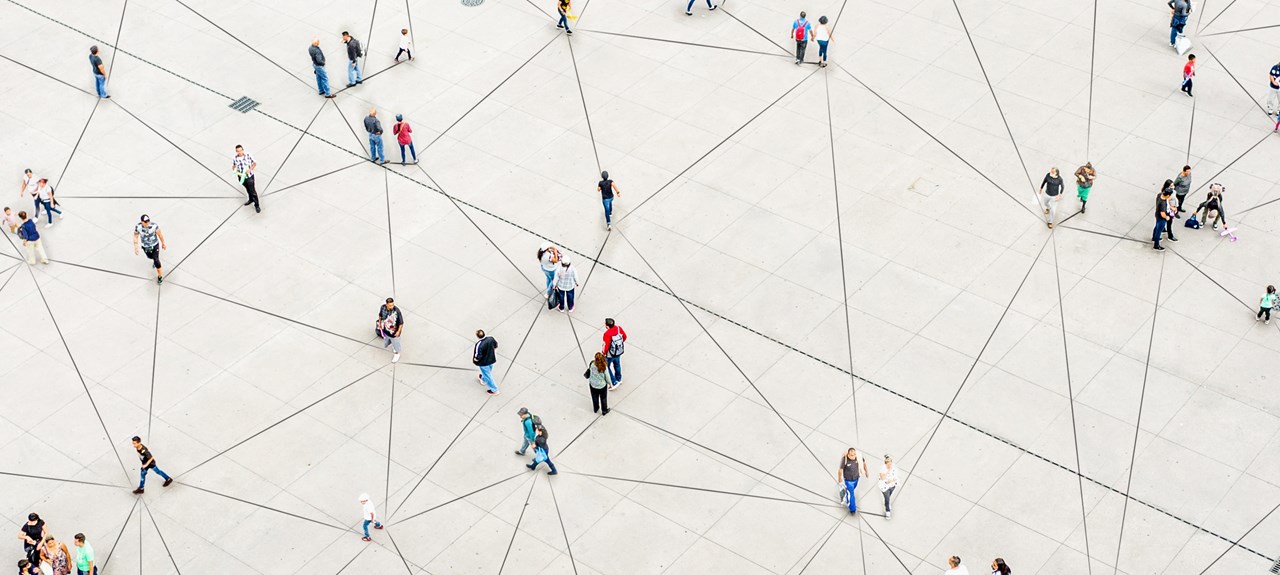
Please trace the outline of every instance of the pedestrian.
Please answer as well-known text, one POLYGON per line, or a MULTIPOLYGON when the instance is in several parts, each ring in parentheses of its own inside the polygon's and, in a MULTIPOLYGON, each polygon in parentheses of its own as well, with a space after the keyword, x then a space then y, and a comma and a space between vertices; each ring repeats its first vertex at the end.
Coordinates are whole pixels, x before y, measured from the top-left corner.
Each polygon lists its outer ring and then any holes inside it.
POLYGON ((1280 63, 1276 63, 1269 71, 1269 79, 1268 90, 1265 98, 1267 113, 1280 118, 1280 63))
POLYGON ((394 60, 395 62, 399 62, 399 57, 403 54, 407 56, 407 60, 413 60, 412 51, 413 47, 409 29, 406 28, 401 30, 401 37, 399 43, 399 48, 394 60))
POLYGON ((556 271, 554 279, 555 287, 558 291, 559 299, 557 307, 561 313, 565 313, 567 301, 568 312, 573 313, 575 305, 574 297, 577 284, 576 269, 571 267, 571 262, 569 256, 565 255, 560 258, 560 268, 556 271))
POLYGON ((29 559, 22 559, 18 561, 18 575, 43 575, 39 567, 29 559))
POLYGON ((1212 228, 1215 231, 1219 229, 1219 224, 1226 225, 1225 218, 1223 193, 1225 189, 1221 184, 1217 183, 1211 184, 1205 201, 1198 205, 1196 211, 1203 213, 1199 220, 1203 223, 1208 221, 1210 214, 1214 217, 1212 228))
POLYGON ((382 530, 384 527, 382 523, 376 519, 375 505, 371 502, 368 494, 361 494, 358 499, 362 506, 362 522, 363 536, 361 540, 367 542, 373 541, 370 536, 369 529, 370 524, 373 524, 374 529, 382 530))
POLYGON ((157 465, 155 459, 147 447, 141 443, 140 437, 136 436, 132 437, 132 445, 138 453, 141 462, 140 473, 140 482, 138 488, 132 492, 138 494, 144 493, 146 477, 148 471, 153 471, 158 475, 165 479, 162 486, 167 487, 172 484, 173 479, 161 470, 157 465))
POLYGON ((478 339, 473 349, 473 364, 477 365, 479 369, 478 380, 487 387, 487 394, 491 396, 499 395, 499 390, 492 377, 492 368, 496 361, 496 351, 498 344, 495 338, 486 335, 483 330, 477 330, 475 334, 478 339))
POLYGON ((993 570, 992 575, 1011 575, 1012 571, 1003 558, 995 558, 992 564, 992 568, 993 570))
POLYGON ((556 27, 565 30, 566 34, 572 34, 572 31, 569 26, 571 4, 571 0, 557 0, 557 9, 559 17, 558 23, 556 27))
POLYGON ((75 566, 77 570, 77 575, 96 575, 95 559, 93 547, 87 543, 84 533, 77 533, 74 537, 74 545, 76 548, 74 559, 75 566))
POLYGON ((799 65, 803 62, 807 45, 811 37, 812 26, 806 19, 806 13, 802 11, 792 27, 792 37, 796 42, 797 47, 795 64, 799 65))
POLYGON ((831 38, 831 31, 827 24, 829 19, 825 16, 820 16, 818 21, 819 25, 813 30, 815 40, 819 46, 819 67, 827 67, 827 61, 828 45, 831 38))
POLYGON ((1192 8, 1191 5, 1191 0, 1169 0, 1167 4, 1170 7, 1172 14, 1170 26, 1170 46, 1176 48, 1176 41, 1178 36, 1182 34, 1192 8))
POLYGON ((19 539, 23 541, 23 546, 25 554, 28 560, 33 563, 37 563, 41 544, 48 535, 47 527, 44 521, 40 518, 38 514, 33 512, 28 515, 27 522, 20 527, 19 539))
POLYGON ((1077 190, 1078 198, 1081 202, 1080 209, 1080 213, 1085 213, 1090 191, 1096 177, 1096 172, 1092 166, 1091 162, 1087 162, 1076 170, 1075 175, 1077 182, 1077 190))
POLYGON ((608 380, 608 370, 604 354, 597 352, 584 373, 584 377, 588 380, 590 393, 594 412, 606 415, 609 411, 607 404, 607 397, 610 386, 608 380))
POLYGON ((342 40, 346 46, 348 59, 349 63, 348 68, 348 88, 362 83, 362 72, 359 65, 359 59, 363 54, 360 42, 354 38, 345 30, 342 34, 342 40))
POLYGON ((1173 184, 1178 209, 1175 218, 1181 218, 1181 213, 1187 211, 1185 199, 1189 192, 1192 184, 1191 172, 1192 168, 1188 165, 1184 165, 1182 171, 1176 175, 1173 184))
POLYGON ((98 97, 105 99, 110 97, 106 90, 107 73, 102 60, 99 56, 99 48, 95 45, 90 47, 90 54, 89 58, 94 76, 95 76, 96 90, 98 97))
POLYGON ((386 164, 382 138, 383 131, 380 123, 376 116, 377 112, 376 108, 371 108, 368 115, 364 120, 364 126, 368 134, 368 138, 371 157, 371 162, 386 164))
POLYGON ((1057 167, 1051 167, 1048 174, 1045 176, 1040 187, 1041 199, 1041 204, 1047 219, 1046 220, 1047 226, 1051 229, 1054 227, 1056 219, 1056 208, 1057 204, 1060 199, 1063 188, 1063 182, 1057 167))
POLYGON ((326 62, 323 52, 319 46, 320 42, 319 38, 315 38, 308 50, 316 79, 319 94, 327 98, 334 98, 335 96, 331 91, 325 66, 326 62))
POLYGON ((379 307, 379 317, 375 323, 377 332, 384 342, 384 349, 390 346, 393 352, 392 363, 398 362, 402 349, 400 339, 404 325, 403 315, 394 303, 394 298, 387 297, 384 306, 379 307))
POLYGON ((549 450, 547 446, 547 433, 545 427, 537 426, 535 429, 534 452, 534 461, 526 466, 530 469, 535 470, 540 463, 544 462, 548 465, 549 471, 548 475, 555 475, 558 473, 554 464, 549 457, 549 450))
MULTIPOLYGON (((37 190, 39 179, 33 173, 30 168, 24 170, 24 175, 20 189, 19 198, 25 198, 34 203, 38 204, 37 195, 37 190)), ((38 212, 36 215, 38 220, 38 212)))
POLYGON ((622 382, 621 356, 625 350, 626 332, 618 325, 613 318, 605 318, 605 328, 603 336, 603 353, 607 361, 611 383, 609 390, 615 389, 622 382))
POLYGON ((233 169, 240 182, 246 190, 248 197, 247 201, 242 204, 246 206, 253 204, 257 213, 261 212, 254 174, 256 167, 256 160, 249 154, 244 149, 242 145, 235 145, 235 155, 233 159, 233 169))
POLYGON ((152 260, 158 284, 163 282, 163 272, 160 260, 160 250, 167 250, 167 245, 163 234, 158 225, 153 223, 147 214, 142 214, 139 224, 135 225, 133 241, 135 255, 138 255, 140 243, 145 256, 152 260))
POLYGON ((1259 302, 1260 309, 1255 320, 1261 320, 1265 317, 1264 324, 1269 324, 1272 309, 1275 305, 1277 301, 1277 291, 1275 285, 1268 285, 1264 294, 1259 302))
POLYGON ((16 234, 18 227, 21 223, 16 214, 12 212, 11 208, 6 206, 4 209, 4 214, 3 219, 4 223, 8 228, 11 234, 16 234))
MULTIPOLYGON (((689 0, 687 5, 685 14, 688 16, 692 16, 692 8, 696 1, 697 0, 689 0)), ((713 0, 706 0, 709 11, 714 11, 718 6, 711 1, 713 0)))
POLYGON ((407 122, 403 121, 403 116, 400 114, 396 114, 396 122, 393 126, 393 133, 397 136, 400 152, 402 159, 402 165, 407 163, 405 152, 407 147, 415 162, 417 164, 416 153, 411 134, 413 129, 407 122))
POLYGON ((518 455, 524 456, 528 447, 534 443, 536 437, 534 428, 542 425, 539 417, 533 414, 525 407, 521 407, 518 411, 518 415, 521 419, 522 433, 522 443, 520 448, 514 452, 518 455))
POLYGON ((884 501, 884 509, 886 519, 891 518, 891 497, 898 484, 898 479, 897 470, 890 455, 886 454, 883 459, 884 464, 879 473, 879 479, 878 486, 882 494, 884 501))
POLYGON ((54 196, 54 189, 48 185, 47 179, 42 178, 37 181, 34 200, 35 210, 35 219, 39 220, 39 212, 42 205, 45 209, 47 220, 45 228, 49 228, 53 226, 53 213, 57 212, 59 219, 63 219, 63 211, 57 208, 58 204, 54 196))
POLYGON ((40 558, 42 563, 47 563, 51 568, 51 573, 48 575, 69 575, 71 570, 71 556, 69 551, 64 544, 56 540, 54 536, 48 535, 45 539, 40 558))
POLYGON ((944 571, 943 575, 969 575, 967 567, 961 565, 961 561, 959 557, 954 555, 949 557, 947 562, 949 568, 944 571))
POLYGON ((27 263, 33 266, 36 262, 36 255, 39 254, 41 264, 48 264, 49 261, 43 247, 41 238, 34 221, 28 219, 26 211, 19 211, 18 216, 22 222, 18 229, 17 234, 22 241, 27 254, 27 263))
POLYGON ((1183 79, 1181 87, 1181 91, 1190 97, 1192 97, 1193 81, 1195 74, 1196 56, 1193 54, 1189 54, 1187 61, 1183 69, 1183 79))
POLYGON ((614 182, 610 179, 608 171, 601 171, 601 180, 598 184, 598 190, 601 194, 606 222, 606 231, 611 230, 611 224, 612 206, 615 196, 620 196, 621 192, 614 182))
POLYGON ((561 256, 557 247, 553 244, 549 242, 543 242, 538 251, 538 257, 541 269, 546 279, 546 289, 547 297, 550 297, 553 288, 555 273, 558 268, 561 256))
POLYGON ((865 461, 859 461, 857 450, 853 447, 849 447, 838 465, 836 472, 836 484, 842 487, 841 495, 848 507, 850 515, 857 513, 856 490, 860 477, 869 475, 865 461))
POLYGON ((1180 207, 1177 203, 1177 199, 1174 196, 1176 191, 1171 180, 1166 180, 1163 186, 1162 192, 1168 192, 1169 196, 1167 203, 1167 212, 1169 219, 1165 229, 1165 233, 1170 241, 1178 241, 1173 232, 1173 224, 1172 220, 1177 217, 1180 207))
POLYGON ((1153 248, 1158 251, 1163 251, 1165 248, 1160 245, 1160 241, 1161 237, 1169 226, 1169 224, 1172 219, 1169 214, 1169 201, 1172 195, 1169 187, 1163 188, 1156 203, 1155 218, 1156 219, 1152 237, 1153 241, 1153 248))

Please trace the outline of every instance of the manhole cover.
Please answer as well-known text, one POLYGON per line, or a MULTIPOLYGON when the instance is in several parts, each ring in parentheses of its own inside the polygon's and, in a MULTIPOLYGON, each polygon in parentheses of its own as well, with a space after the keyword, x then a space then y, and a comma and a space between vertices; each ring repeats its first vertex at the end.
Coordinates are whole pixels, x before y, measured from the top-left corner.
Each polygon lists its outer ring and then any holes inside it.
POLYGON ((484 0, 461 0, 461 3, 465 6, 471 7, 475 7, 481 5, 484 0))

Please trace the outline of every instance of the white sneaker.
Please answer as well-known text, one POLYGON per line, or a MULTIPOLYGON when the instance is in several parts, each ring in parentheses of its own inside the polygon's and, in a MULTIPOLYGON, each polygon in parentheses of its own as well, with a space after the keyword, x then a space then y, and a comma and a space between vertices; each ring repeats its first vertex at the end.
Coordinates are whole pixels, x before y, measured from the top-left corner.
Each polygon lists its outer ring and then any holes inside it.
POLYGON ((392 363, 396 363, 399 361, 400 357, 400 353, 393 353, 392 363))
POLYGON ((891 511, 886 511, 885 515, 886 519, 892 518, 891 517, 891 511))
POLYGON ((51 228, 53 225, 53 223, 51 221, 44 226, 45 229, 51 228))

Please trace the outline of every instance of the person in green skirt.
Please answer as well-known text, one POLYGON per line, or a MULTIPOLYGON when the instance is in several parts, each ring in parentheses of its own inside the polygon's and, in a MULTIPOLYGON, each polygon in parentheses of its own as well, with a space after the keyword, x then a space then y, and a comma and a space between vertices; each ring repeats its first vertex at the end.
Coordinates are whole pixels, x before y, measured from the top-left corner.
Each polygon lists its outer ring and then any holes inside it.
POLYGON ((1089 198, 1089 193, 1096 177, 1096 172, 1092 166, 1091 162, 1087 162, 1075 171, 1078 197, 1081 203, 1080 212, 1085 213, 1087 202, 1089 198))

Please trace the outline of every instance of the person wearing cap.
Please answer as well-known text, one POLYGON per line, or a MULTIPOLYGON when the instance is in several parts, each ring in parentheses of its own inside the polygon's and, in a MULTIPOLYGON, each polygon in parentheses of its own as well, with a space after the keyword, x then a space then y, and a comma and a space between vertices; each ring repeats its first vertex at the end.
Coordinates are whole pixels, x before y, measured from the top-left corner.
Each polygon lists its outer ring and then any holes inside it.
POLYGON ((598 184, 597 188, 601 195, 606 223, 606 231, 611 230, 612 203, 615 197, 622 194, 614 182, 610 179, 608 171, 601 171, 601 180, 598 184))
POLYGON ((392 362, 396 363, 400 358, 402 348, 400 338, 404 324, 402 312, 395 306, 394 299, 389 297, 385 300, 385 305, 379 308, 379 317, 376 323, 377 334, 384 339, 384 349, 390 346, 393 352, 392 362))
POLYGON ((20 527, 19 539, 22 540, 25 554, 29 561, 33 563, 37 562, 39 555, 39 545, 48 534, 45 522, 35 513, 29 513, 27 522, 20 527))
POLYGON ((578 283, 576 275, 576 270, 571 266, 571 262, 568 255, 563 255, 560 259, 560 268, 556 272, 553 280, 555 287, 559 292, 558 310, 563 314, 566 310, 566 301, 570 313, 574 312, 574 295, 578 283))
POLYGON ((140 223, 135 226, 133 238, 133 244, 135 255, 139 254, 139 244, 147 257, 152 260, 156 273, 157 283, 163 283, 163 272, 159 254, 159 250, 168 250, 164 236, 158 225, 153 223, 147 214, 141 216, 140 223))
POLYGON ((412 130, 411 126, 403 120, 403 115, 399 114, 395 116, 396 122, 393 126, 393 134, 396 135, 402 159, 402 165, 407 163, 405 152, 407 146, 409 151, 413 158, 415 163, 417 163, 416 152, 411 136, 412 130))
POLYGON ((375 505, 371 502, 368 494, 361 494, 358 499, 362 506, 362 524, 363 534, 362 541, 368 542, 372 541, 369 531, 370 524, 373 524, 374 528, 380 530, 384 528, 382 523, 376 519, 375 505))
POLYGON ((524 456, 529 446, 533 444, 536 436, 534 430, 534 420, 533 416, 526 407, 521 407, 518 411, 518 415, 521 419, 522 430, 523 434, 521 447, 514 452, 518 455, 524 456))
POLYGON ((499 391, 492 377, 492 368, 496 361, 496 349, 498 345, 495 338, 488 336, 482 329, 475 332, 477 340, 473 348, 473 363, 480 369, 477 379, 487 387, 487 394, 493 396, 499 395, 499 391))

